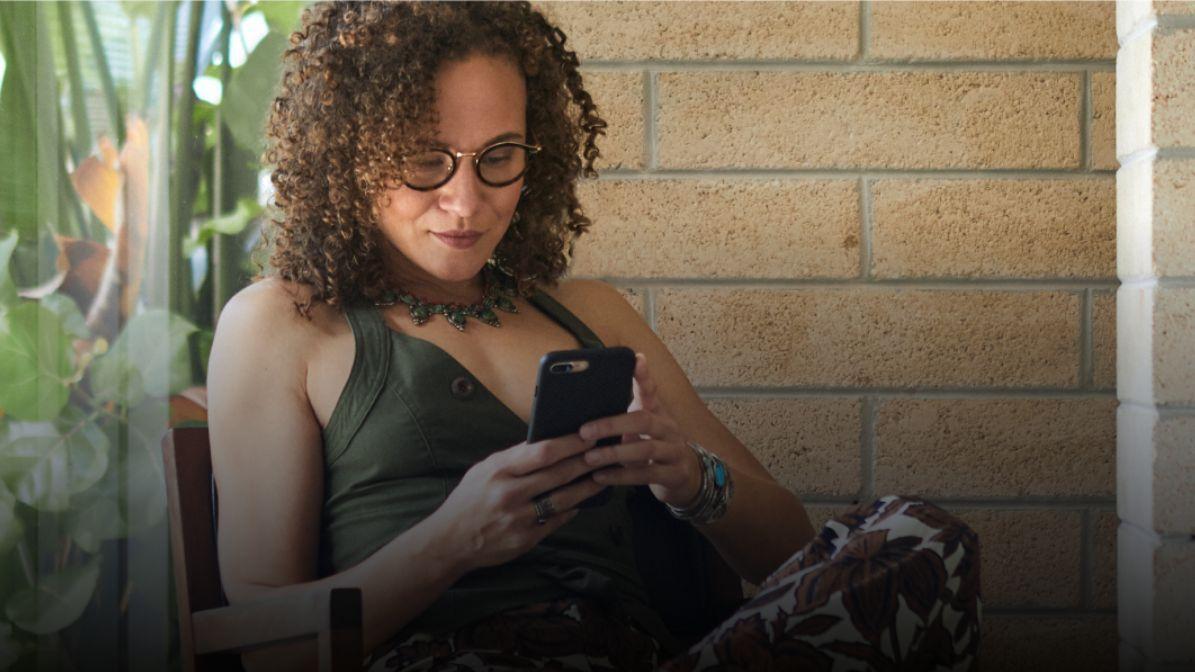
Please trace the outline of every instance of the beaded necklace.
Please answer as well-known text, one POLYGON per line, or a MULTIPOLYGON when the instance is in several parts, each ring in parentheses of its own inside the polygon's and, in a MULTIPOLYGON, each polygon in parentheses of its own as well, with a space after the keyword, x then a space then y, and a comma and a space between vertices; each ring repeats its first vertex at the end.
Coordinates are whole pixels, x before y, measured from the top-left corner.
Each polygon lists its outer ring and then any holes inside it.
POLYGON ((400 302, 407 306, 413 323, 417 326, 423 325, 435 314, 443 315, 449 323, 459 331, 464 331, 467 317, 471 317, 496 328, 501 326, 495 309, 510 313, 519 312, 512 298, 518 294, 516 290, 496 276, 497 271, 488 263, 482 268, 483 284, 483 296, 481 301, 470 304, 431 302, 402 288, 386 291, 383 300, 374 304, 380 307, 392 306, 400 302))

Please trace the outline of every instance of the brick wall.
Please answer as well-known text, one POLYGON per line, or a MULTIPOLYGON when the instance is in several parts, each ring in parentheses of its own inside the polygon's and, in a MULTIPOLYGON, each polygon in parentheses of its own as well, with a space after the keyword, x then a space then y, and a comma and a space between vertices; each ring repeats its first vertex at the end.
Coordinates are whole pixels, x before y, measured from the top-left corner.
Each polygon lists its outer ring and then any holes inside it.
POLYGON ((624 289, 675 355, 712 409, 781 482, 803 497, 816 525, 855 502, 886 494, 923 494, 966 519, 982 535, 985 611, 984 669, 1114 669, 1116 658, 1115 544, 1116 288, 1115 4, 1111 2, 942 2, 712 3, 540 3, 563 29, 585 65, 586 82, 610 125, 600 179, 584 184, 581 195, 596 226, 577 246, 573 275, 602 278, 624 289))
POLYGON ((1119 305, 1118 470, 1120 636, 1121 669, 1128 671, 1195 670, 1195 508, 1195 330, 1195 2, 1122 2, 1118 2, 1118 71, 1123 85, 1118 92, 1117 153, 1123 163, 1118 171, 1119 305))

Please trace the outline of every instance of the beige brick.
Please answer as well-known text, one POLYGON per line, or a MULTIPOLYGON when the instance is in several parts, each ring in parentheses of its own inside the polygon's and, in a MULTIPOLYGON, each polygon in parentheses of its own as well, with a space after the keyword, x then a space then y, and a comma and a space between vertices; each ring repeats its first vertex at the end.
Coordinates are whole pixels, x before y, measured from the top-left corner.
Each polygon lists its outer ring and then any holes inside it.
POLYGON ((869 57, 877 59, 940 60, 1023 59, 1114 59, 1117 51, 1115 23, 1116 2, 871 2, 869 57))
POLYGON ((1153 240, 1154 274, 1160 277, 1177 276, 1195 276, 1195 159, 1154 159, 1152 180, 1153 208, 1152 228, 1153 240))
POLYGON ((657 331, 696 385, 796 386, 1075 386, 1078 368, 1078 298, 1073 292, 925 290, 869 287, 865 288, 759 289, 674 288, 658 290, 655 303, 657 331))
POLYGON ((1157 157, 1135 161, 1117 172, 1118 191, 1117 215, 1118 223, 1118 242, 1117 263, 1119 277, 1126 278, 1195 276, 1195 160, 1157 157))
POLYGON ((1154 618, 1157 658, 1165 660, 1181 660, 1187 662, 1195 660, 1195 639, 1191 638, 1195 630, 1195 564, 1195 540, 1189 539, 1181 542, 1165 542, 1157 549, 1154 559, 1154 588, 1156 597, 1154 618))
POLYGON ((931 72, 730 72, 662 72, 658 77, 657 137, 659 166, 671 168, 815 168, 844 167, 927 168, 1074 168, 1080 165, 1079 103, 1081 84, 1079 73, 931 72))
POLYGON ((707 398, 707 406, 753 454, 777 481, 800 496, 851 496, 859 492, 861 474, 859 441, 861 422, 861 401, 856 398, 807 399, 707 398))
POLYGON ((585 182, 579 192, 585 211, 595 224, 576 244, 574 274, 615 277, 787 278, 856 277, 859 271, 860 241, 860 213, 857 180, 602 180, 585 182))
POLYGON ((873 220, 872 271, 877 277, 1114 278, 1116 245, 1116 189, 1114 178, 1063 180, 987 180, 881 179, 872 184, 873 220))
POLYGON ((1195 1, 1189 0, 1153 0, 1153 7, 1156 14, 1160 16, 1173 15, 1171 16, 1191 15, 1195 15, 1195 1))
POLYGON ((1115 494, 1116 437, 1115 398, 1025 399, 893 399, 882 402, 876 410, 875 467, 877 493, 911 493, 935 497, 1110 496, 1115 494))
POLYGON ((645 164, 644 123, 644 72, 619 72, 585 71, 583 75, 585 86, 598 108, 597 113, 607 122, 606 135, 597 141, 602 155, 595 165, 599 170, 612 168, 641 169, 645 164))
POLYGON ((1092 539, 1093 555, 1091 563, 1093 588, 1093 607, 1101 609, 1114 609, 1116 605, 1116 557, 1117 529, 1119 521, 1116 511, 1094 511, 1092 515, 1092 539))
POLYGON ((1040 607, 1075 608, 1079 606, 1080 589, 1081 516, 1078 510, 1016 510, 958 509, 950 511, 970 526, 978 535, 980 541, 983 602, 985 607, 1040 607))
POLYGON ((1093 387, 1097 389, 1114 389, 1116 385, 1116 294, 1111 291, 1093 292, 1092 317, 1092 357, 1093 387))
POLYGON ((1118 409, 1117 454, 1118 508, 1121 518, 1141 528, 1174 535, 1195 534, 1195 414, 1173 411, 1161 415, 1148 406, 1126 405, 1118 409))
POLYGON ((1117 618, 1112 615, 1099 615, 1068 617, 1036 616, 1010 616, 995 614, 985 614, 983 619, 982 668, 985 672, 1113 672, 1117 671, 1118 651, 1117 618))
POLYGON ((1154 104, 1153 130, 1154 144, 1159 147, 1195 147, 1195 124, 1190 123, 1195 116, 1195 40, 1195 29, 1155 31, 1153 43, 1154 87, 1151 99, 1154 104))
POLYGON ((644 291, 636 288, 620 287, 619 291, 623 298, 629 302, 635 309, 638 312, 646 318, 644 295, 644 291))
POLYGON ((1195 127, 1188 121, 1195 116, 1195 68, 1190 65, 1195 59, 1195 29, 1157 29, 1149 33, 1137 36, 1122 47, 1117 62, 1117 153, 1119 157, 1154 146, 1162 148, 1195 146, 1195 127))
POLYGON ((1155 402, 1185 405, 1195 405, 1195 289, 1158 287, 1155 292, 1153 335, 1153 361, 1155 393, 1155 402))
POLYGON ((858 48, 858 2, 538 2, 545 12, 569 37, 566 46, 575 50, 582 60, 776 59, 845 60, 854 58, 858 48))
POLYGON ((1091 149, 1091 168, 1099 170, 1115 170, 1119 165, 1116 156, 1115 122, 1116 102, 1116 85, 1115 72, 1092 72, 1091 77, 1091 109, 1092 119, 1090 143, 1091 149))

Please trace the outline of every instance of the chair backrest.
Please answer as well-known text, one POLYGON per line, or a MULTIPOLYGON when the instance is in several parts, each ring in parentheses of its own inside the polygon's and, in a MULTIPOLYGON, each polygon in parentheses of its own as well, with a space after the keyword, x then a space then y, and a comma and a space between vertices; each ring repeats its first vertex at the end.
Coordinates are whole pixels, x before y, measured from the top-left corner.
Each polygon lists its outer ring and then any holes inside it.
POLYGON ((195 662, 195 646, 192 616, 194 612, 225 606, 227 602, 222 591, 216 547, 215 522, 215 504, 208 431, 207 427, 182 427, 169 430, 162 443, 166 482, 172 562, 179 613, 179 626, 183 660, 194 661, 197 669, 239 669, 239 656, 234 654, 209 655, 195 662))

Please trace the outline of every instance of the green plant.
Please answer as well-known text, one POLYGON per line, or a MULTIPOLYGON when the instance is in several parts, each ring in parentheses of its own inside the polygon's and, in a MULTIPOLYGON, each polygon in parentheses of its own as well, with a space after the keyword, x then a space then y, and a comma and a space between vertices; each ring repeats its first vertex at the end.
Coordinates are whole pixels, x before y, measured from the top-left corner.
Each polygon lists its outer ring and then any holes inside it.
POLYGON ((286 33, 296 24, 303 2, 236 3, 192 0, 160 3, 0 2, 0 153, 7 159, 0 169, 0 485, 0 668, 48 665, 46 656, 61 656, 64 670, 88 633, 82 623, 93 610, 121 618, 143 587, 128 572, 131 538, 146 538, 163 558, 165 499, 159 440, 168 423, 203 418, 206 360, 218 309, 248 278, 246 247, 263 212, 257 196, 259 124, 264 118, 286 33), (209 76, 220 81, 223 98, 203 100, 190 83, 209 76), (253 14, 269 30, 251 45, 241 28, 253 14), (143 54, 136 64, 117 67, 109 52, 143 54), (117 584, 117 604, 98 605, 108 585, 117 584), (212 24, 220 27, 214 39, 201 40, 212 24), (246 55, 234 65, 234 44, 246 55))

